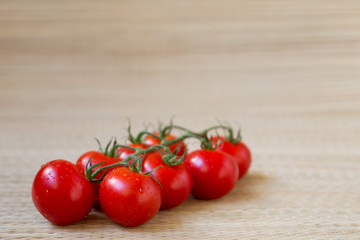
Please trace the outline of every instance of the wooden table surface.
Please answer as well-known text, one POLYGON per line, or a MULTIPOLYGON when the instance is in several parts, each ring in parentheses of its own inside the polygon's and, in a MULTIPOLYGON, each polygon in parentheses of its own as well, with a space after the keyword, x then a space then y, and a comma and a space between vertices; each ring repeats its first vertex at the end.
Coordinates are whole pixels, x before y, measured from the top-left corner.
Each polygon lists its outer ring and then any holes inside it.
MULTIPOLYGON (((2 168, 0 176, 0 239, 56 238, 77 239, 147 239, 152 238, 233 239, 360 239, 360 2, 356 0, 290 1, 284 0, 220 1, 216 0, 198 1, 88 1, 2 0, 0 5, 0 161, 2 168), (100 212, 92 211, 87 219, 77 224, 65 227, 57 227, 46 221, 33 206, 30 194, 32 181, 41 164, 54 159, 63 158, 74 162, 85 151, 97 148, 94 136, 106 142, 112 135, 123 141, 126 135, 127 118, 131 119, 134 131, 142 130, 144 124, 168 121, 174 114, 176 123, 198 130, 217 123, 217 119, 242 128, 243 138, 253 151, 253 164, 247 176, 239 182, 229 195, 215 201, 201 201, 190 198, 182 205, 172 210, 162 211, 148 223, 136 228, 123 228, 113 223, 100 212)), ((189 144, 189 149, 195 149, 197 144, 189 144)))

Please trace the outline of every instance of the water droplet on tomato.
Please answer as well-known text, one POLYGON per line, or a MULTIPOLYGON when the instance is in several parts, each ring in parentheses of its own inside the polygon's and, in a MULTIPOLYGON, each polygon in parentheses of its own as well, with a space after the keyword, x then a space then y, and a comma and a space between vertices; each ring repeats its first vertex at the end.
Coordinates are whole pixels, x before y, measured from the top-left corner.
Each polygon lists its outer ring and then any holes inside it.
POLYGON ((138 182, 139 180, 139 178, 134 179, 138 182))
POLYGON ((143 188, 139 188, 139 192, 142 193, 144 193, 144 189, 143 188))

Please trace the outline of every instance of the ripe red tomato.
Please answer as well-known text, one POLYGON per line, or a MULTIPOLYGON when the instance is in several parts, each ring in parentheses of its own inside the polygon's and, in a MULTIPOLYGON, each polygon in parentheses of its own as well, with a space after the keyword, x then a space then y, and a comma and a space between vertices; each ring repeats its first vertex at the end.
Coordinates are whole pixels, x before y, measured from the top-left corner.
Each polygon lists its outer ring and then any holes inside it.
POLYGON ((186 167, 184 163, 174 166, 169 166, 163 162, 161 154, 158 152, 153 152, 146 157, 143 163, 143 171, 148 173, 159 166, 163 166, 157 169, 152 173, 160 183, 162 186, 162 195, 161 208, 162 210, 169 209, 175 207, 179 205, 186 200, 191 192, 193 186, 193 182, 192 177, 190 171, 186 167))
POLYGON ((107 216, 115 222, 123 226, 134 227, 143 224, 153 218, 159 210, 161 203, 161 189, 160 187, 151 176, 133 172, 128 168, 123 167, 115 169, 107 174, 101 183, 99 192, 101 208, 107 216))
POLYGON ((218 151, 224 152, 227 153, 232 156, 235 160, 238 166, 239 170, 239 179, 243 177, 247 172, 251 164, 251 153, 248 147, 242 142, 238 142, 237 144, 233 144, 228 141, 223 138, 225 137, 214 137, 213 140, 214 147, 216 143, 219 139, 220 140, 216 149, 218 151))
POLYGON ((72 224, 81 220, 87 216, 93 206, 95 198, 95 195, 90 183, 77 169, 73 163, 63 160, 54 160, 43 165, 35 177, 32 187, 32 198, 35 206, 44 217, 51 222, 58 225, 65 225, 72 224))
POLYGON ((195 198, 208 200, 222 197, 233 189, 237 181, 238 177, 238 168, 235 162, 230 155, 225 153, 216 151, 208 150, 203 149, 192 152, 185 158, 185 164, 191 171, 194 183, 192 194, 195 198))
MULTIPOLYGON (((184 142, 182 141, 179 142, 168 146, 170 148, 171 152, 174 152, 179 146, 179 149, 176 155, 178 156, 182 156, 184 153, 186 149, 186 146, 184 142)), ((145 143, 148 145, 156 145, 161 144, 161 140, 158 139, 150 135, 148 135, 145 140, 145 143)), ((177 139, 177 137, 173 135, 169 134, 166 137, 165 135, 165 140, 169 141, 177 139)), ((155 132, 154 134, 158 136, 159 136, 159 132, 155 132)))
MULTIPOLYGON (((119 147, 118 150, 119 159, 121 160, 125 160, 127 156, 134 153, 135 151, 133 150, 121 147, 119 147)), ((135 148, 144 149, 148 148, 148 146, 146 144, 142 143, 137 143, 139 144, 131 143, 133 144, 128 144, 127 146, 135 148)))
MULTIPOLYGON (((104 161, 104 163, 100 166, 94 169, 93 172, 94 172, 100 167, 106 166, 120 162, 120 159, 116 158, 112 158, 107 156, 100 152, 94 151, 90 151, 85 153, 77 160, 76 165, 76 166, 80 172, 81 173, 85 176, 85 172, 86 166, 91 157, 92 159, 92 165, 94 165, 104 161)), ((100 187, 98 182, 92 182, 91 184, 93 187, 94 191, 96 195, 96 200, 95 205, 99 207, 99 195, 98 197, 99 187, 100 187)), ((105 172, 105 170, 96 175, 97 180, 98 179, 102 177, 102 176, 105 172)), ((107 169, 106 173, 110 172, 110 171, 115 168, 111 168, 107 169)))

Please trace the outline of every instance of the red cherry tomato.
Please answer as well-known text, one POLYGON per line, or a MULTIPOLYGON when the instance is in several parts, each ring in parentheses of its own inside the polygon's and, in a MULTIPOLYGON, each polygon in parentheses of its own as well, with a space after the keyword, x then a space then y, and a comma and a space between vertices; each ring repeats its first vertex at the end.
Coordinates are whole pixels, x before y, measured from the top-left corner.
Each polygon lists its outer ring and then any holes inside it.
MULTIPOLYGON (((184 153, 186 149, 186 146, 184 142, 182 141, 179 142, 171 145, 169 147, 172 153, 173 152, 179 147, 179 149, 176 155, 178 156, 182 156, 184 153)), ((156 145, 161 144, 161 140, 158 139, 150 135, 148 135, 145 140, 145 143, 148 145, 156 145)), ((165 135, 165 140, 169 141, 177 139, 177 137, 173 135, 169 134, 166 137, 165 135)), ((154 134, 158 136, 159 136, 159 132, 155 132, 154 134)))
POLYGON ((197 150, 190 153, 185 159, 185 164, 190 170, 192 174, 194 183, 192 194, 195 198, 208 200, 222 197, 233 189, 237 181, 238 177, 238 168, 235 162, 230 155, 225 153, 216 151, 208 150, 197 150))
POLYGON ((186 168, 184 163, 174 166, 169 166, 163 162, 161 154, 158 152, 153 152, 146 157, 143 163, 143 171, 148 173, 159 166, 163 166, 157 169, 152 173, 160 183, 162 186, 162 199, 161 208, 162 210, 169 209, 175 207, 179 205, 186 200, 191 192, 193 185, 192 177, 190 171, 186 168))
POLYGON ((251 153, 248 147, 242 142, 238 142, 237 144, 233 144, 226 140, 224 140, 224 137, 214 137, 213 140, 214 147, 219 138, 219 142, 216 150, 219 151, 227 153, 232 156, 235 160, 238 166, 239 170, 239 179, 243 177, 247 172, 251 164, 251 153))
MULTIPOLYGON (((133 150, 121 147, 119 148, 118 149, 119 159, 121 160, 125 160, 127 156, 134 153, 135 151, 133 150)), ((149 147, 146 144, 142 143, 137 144, 133 143, 132 144, 128 144, 127 146, 140 149, 145 149, 149 147)), ((131 161, 130 162, 131 164, 131 161)))
POLYGON ((43 165, 35 177, 32 187, 32 198, 35 206, 44 217, 51 222, 58 225, 66 225, 75 223, 85 218, 88 214, 93 206, 95 198, 95 195, 90 183, 77 169, 73 163, 63 160, 54 160, 43 165))
MULTIPOLYGON (((102 165, 94 169, 93 172, 94 172, 100 167, 111 165, 120 162, 120 159, 116 158, 112 158, 107 156, 100 152, 94 151, 90 151, 85 153, 76 161, 76 166, 80 172, 81 173, 85 176, 85 172, 86 166, 91 157, 92 159, 92 165, 99 164, 97 163, 104 162, 102 165)), ((99 206, 98 196, 99 188, 99 183, 97 182, 92 182, 91 184, 93 187, 94 191, 96 195, 96 199, 95 206, 99 206)), ((102 177, 102 176, 105 172, 105 170, 96 175, 97 180, 98 179, 102 177)), ((107 169, 106 173, 110 172, 110 171, 115 168, 111 168, 107 169)))
POLYGON ((99 192, 101 208, 107 216, 115 222, 123 226, 132 227, 143 224, 153 218, 159 210, 161 203, 161 189, 151 176, 144 175, 139 173, 132 172, 130 169, 124 167, 115 169, 107 174, 101 183, 99 192))

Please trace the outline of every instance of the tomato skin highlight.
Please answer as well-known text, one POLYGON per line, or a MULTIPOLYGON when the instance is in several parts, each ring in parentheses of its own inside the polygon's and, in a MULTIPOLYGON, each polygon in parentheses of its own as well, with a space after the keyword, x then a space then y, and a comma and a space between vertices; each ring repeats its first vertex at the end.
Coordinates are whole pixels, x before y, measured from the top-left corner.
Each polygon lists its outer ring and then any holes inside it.
POLYGON ((213 140, 213 145, 214 147, 219 139, 219 143, 216 149, 218 151, 224 152, 232 156, 236 162, 238 166, 239 170, 239 174, 238 179, 242 178, 247 172, 250 167, 252 160, 251 153, 248 147, 242 142, 238 142, 237 144, 233 144, 228 141, 225 140, 224 137, 214 137, 213 140))
POLYGON ((162 197, 161 210, 173 208, 179 205, 185 201, 188 197, 192 191, 193 183, 192 177, 190 171, 186 167, 184 163, 174 166, 169 166, 163 162, 161 154, 158 152, 153 152, 146 157, 143 163, 143 172, 149 172, 158 167, 161 166, 152 173, 160 183, 162 186, 162 197))
MULTIPOLYGON (((186 150, 186 146, 183 140, 179 142, 168 146, 172 153, 179 147, 179 149, 176 155, 178 156, 182 156, 185 152, 186 150)), ((161 140, 158 139, 150 135, 148 135, 145 140, 145 144, 152 146, 152 145, 156 145, 161 144, 161 140)), ((173 135, 169 134, 165 136, 165 140, 170 141, 177 139, 177 137, 173 135)), ((159 132, 155 132, 154 134, 158 136, 159 136, 159 132)))
POLYGON ((68 161, 59 159, 47 163, 41 167, 34 179, 32 187, 32 197, 34 204, 37 209, 46 219, 55 224, 60 225, 67 225, 75 223, 85 218, 92 208, 95 200, 95 195, 92 187, 89 181, 79 172, 74 164, 68 161))
MULTIPOLYGON (((135 153, 135 151, 133 150, 121 147, 120 146, 118 150, 119 158, 122 161, 126 159, 128 155, 135 153)), ((146 149, 149 147, 146 144, 142 143, 134 144, 136 143, 130 143, 132 144, 128 144, 127 146, 140 149, 146 149)), ((131 164, 131 159, 129 163, 131 164)))
POLYGON ((152 177, 138 173, 133 172, 129 169, 124 167, 115 169, 106 175, 100 185, 99 195, 100 199, 100 204, 105 214, 113 221, 123 226, 130 227, 138 226, 145 223, 154 217, 160 208, 161 202, 161 187, 154 181, 152 177))
POLYGON ((208 200, 220 198, 230 192, 234 187, 237 181, 238 177, 238 168, 235 162, 230 155, 225 153, 211 150, 202 149, 191 152, 185 159, 185 164, 190 170, 193 178, 194 184, 192 194, 195 198, 200 199, 208 200))
MULTIPOLYGON (((114 158, 109 157, 104 155, 103 153, 95 151, 89 151, 80 156, 76 163, 76 166, 82 175, 83 174, 85 177, 85 172, 86 166, 89 160, 92 159, 92 165, 94 165, 104 161, 102 165, 94 169, 93 172, 97 170, 100 167, 101 167, 113 164, 120 162, 120 159, 114 158)), ((92 182, 91 184, 93 188, 96 195, 96 197, 95 206, 99 206, 99 187, 100 187, 98 182, 92 182)), ((101 178, 105 172, 105 170, 96 175, 97 179, 101 178)), ((112 170, 115 168, 111 168, 107 169, 106 174, 112 170)), ((114 167, 117 168, 122 166, 117 166, 119 167, 114 167)))

